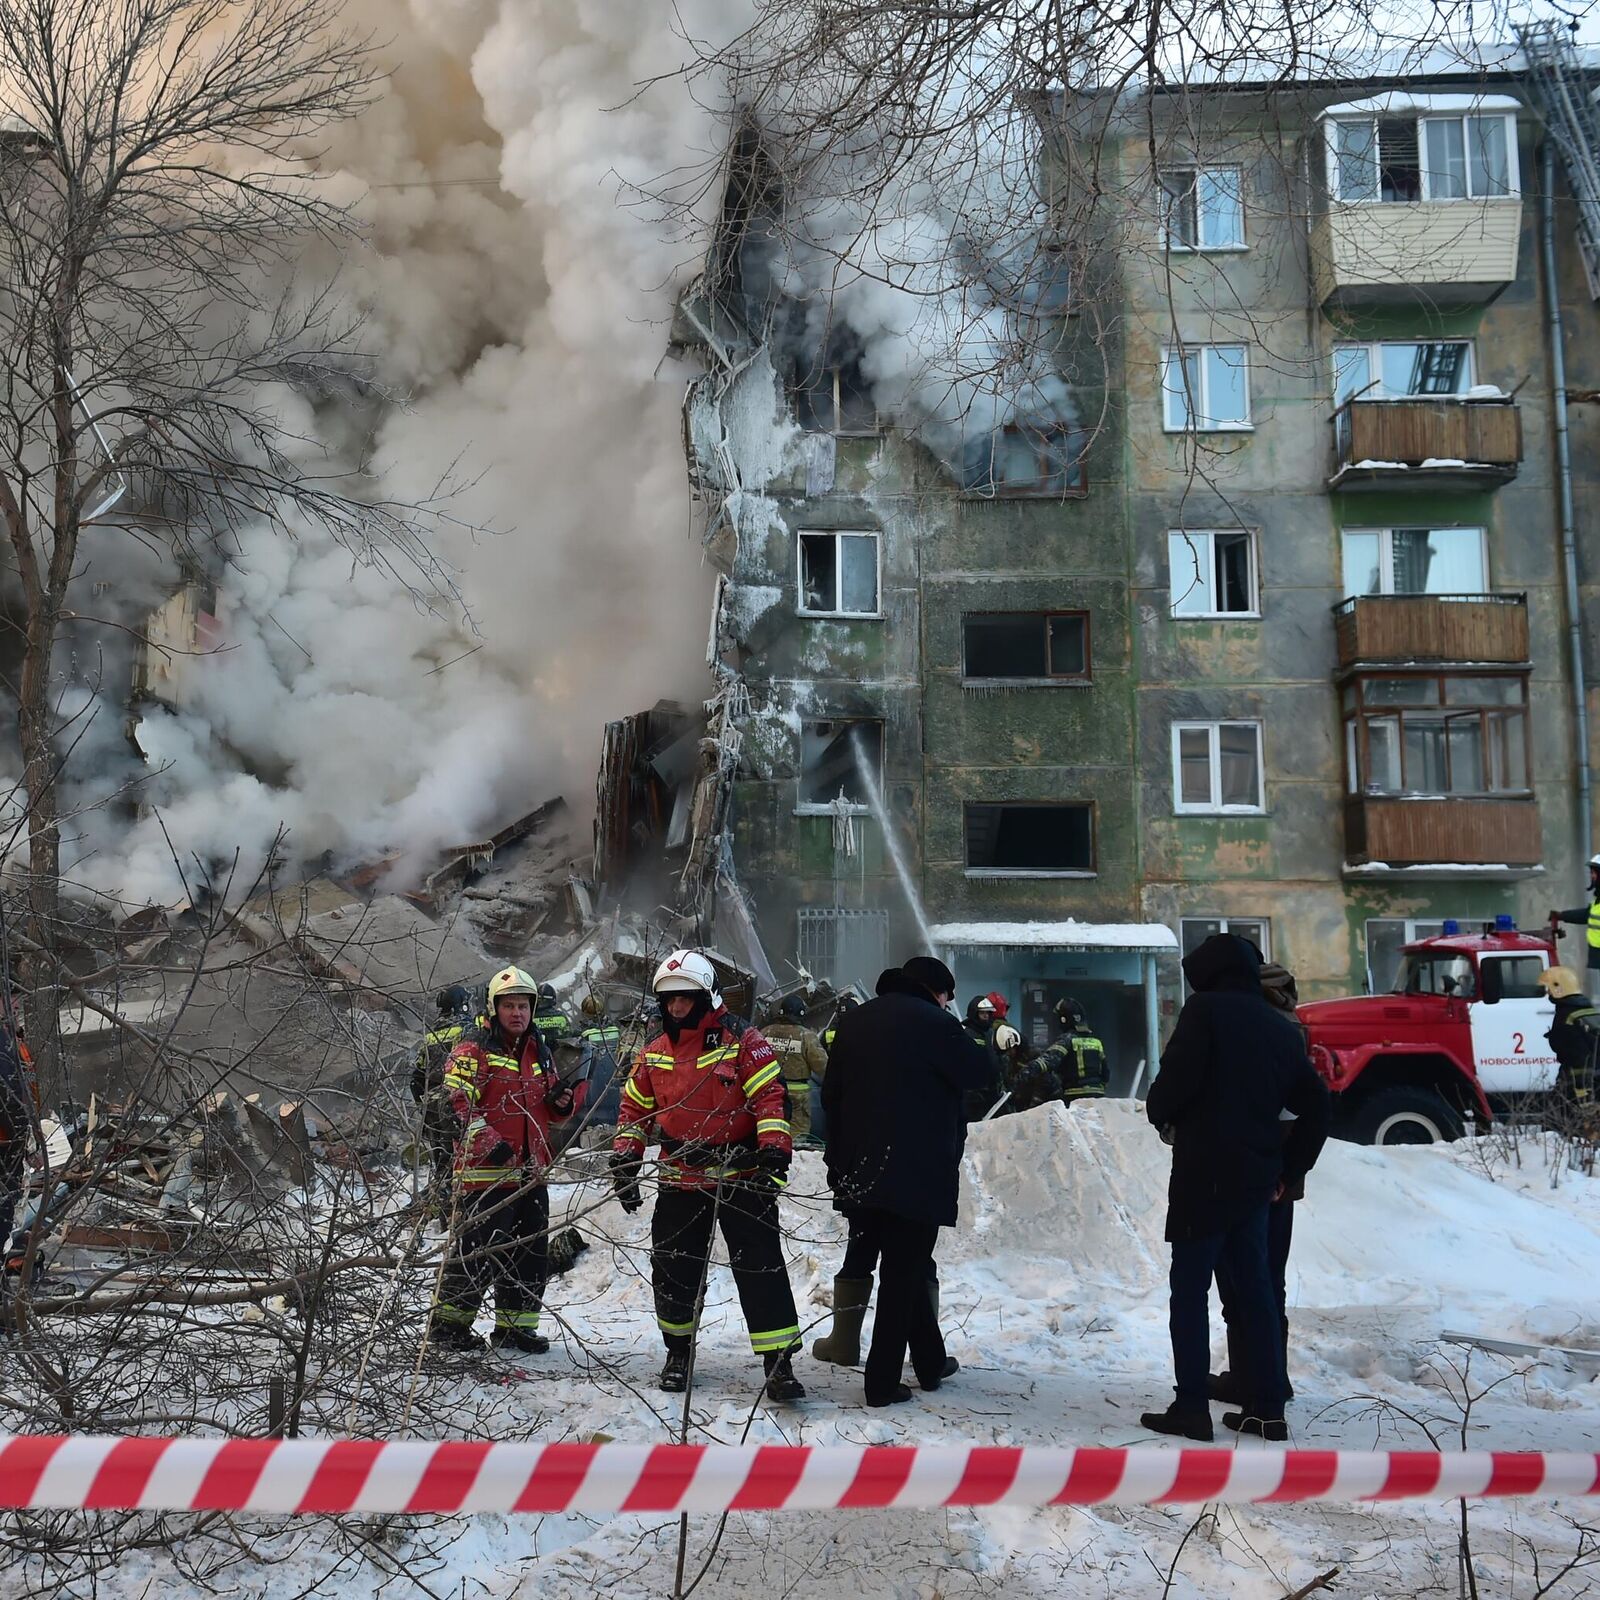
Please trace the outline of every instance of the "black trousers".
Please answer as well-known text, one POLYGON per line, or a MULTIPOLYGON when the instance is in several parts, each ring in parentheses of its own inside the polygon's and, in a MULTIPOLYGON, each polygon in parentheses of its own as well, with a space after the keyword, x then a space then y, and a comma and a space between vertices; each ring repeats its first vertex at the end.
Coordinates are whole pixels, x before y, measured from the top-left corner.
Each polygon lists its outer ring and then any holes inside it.
POLYGON ((470 1326, 491 1286, 494 1292, 496 1328, 537 1330, 548 1273, 548 1189, 544 1184, 530 1183, 514 1189, 509 1186, 462 1187, 457 1204, 455 1244, 441 1277, 435 1313, 441 1320, 470 1326))
MULTIPOLYGON (((1288 1323, 1286 1304, 1286 1272, 1292 1241, 1294 1201, 1286 1199, 1271 1204, 1268 1211, 1266 1240, 1268 1276, 1273 1292, 1281 1338, 1280 1345, 1285 1375, 1287 1369, 1288 1323)), ((1247 1379, 1245 1340, 1235 1287, 1226 1262, 1219 1262, 1215 1277, 1227 1332, 1229 1371, 1240 1380, 1247 1379)))
POLYGON ((1280 1341, 1267 1265, 1267 1213, 1273 1208, 1263 1199, 1223 1232, 1172 1242, 1169 1325, 1173 1350, 1177 1404, 1185 1410, 1200 1411, 1207 1409, 1210 1350, 1209 1290, 1219 1268, 1229 1276, 1243 1361, 1241 1374, 1247 1387, 1246 1413, 1265 1418, 1281 1417, 1285 1385, 1280 1341))
POLYGON ((938 1224, 916 1222, 884 1211, 867 1209, 861 1212, 862 1223, 877 1237, 879 1249, 879 1284, 872 1339, 865 1367, 865 1389, 869 1399, 887 1395, 899 1384, 908 1349, 917 1380, 927 1389, 938 1385, 947 1356, 927 1285, 935 1272, 933 1256, 938 1234, 938 1224))
POLYGON ((762 1355, 786 1352, 799 1343, 798 1316, 783 1257, 776 1190, 759 1178, 702 1189, 661 1186, 652 1216, 652 1277, 658 1324, 670 1347, 674 1340, 691 1338, 698 1326, 700 1289, 705 1276, 714 1220, 724 1239, 753 1350, 762 1355))
MULTIPOLYGON (((847 1214, 847 1241, 845 1255, 839 1271, 839 1277, 849 1280, 862 1280, 870 1278, 877 1269, 882 1247, 878 1230, 874 1221, 868 1220, 868 1214, 853 1212, 847 1214)), ((937 1284, 937 1267, 930 1252, 928 1263, 928 1282, 937 1284)))

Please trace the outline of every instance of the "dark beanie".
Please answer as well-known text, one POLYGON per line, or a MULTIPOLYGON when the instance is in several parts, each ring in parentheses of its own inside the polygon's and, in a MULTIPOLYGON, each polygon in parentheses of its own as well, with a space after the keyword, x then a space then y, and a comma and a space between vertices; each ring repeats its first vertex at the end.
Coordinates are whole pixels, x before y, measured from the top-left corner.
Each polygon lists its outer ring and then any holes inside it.
POLYGON ((953 994, 956 986, 955 978, 947 966, 937 958, 929 955, 917 955, 902 964, 901 972, 907 981, 926 990, 931 994, 953 994))
POLYGON ((891 993, 903 992, 905 985, 905 979, 900 967, 889 967, 879 974, 875 987, 875 995, 880 996, 891 993))

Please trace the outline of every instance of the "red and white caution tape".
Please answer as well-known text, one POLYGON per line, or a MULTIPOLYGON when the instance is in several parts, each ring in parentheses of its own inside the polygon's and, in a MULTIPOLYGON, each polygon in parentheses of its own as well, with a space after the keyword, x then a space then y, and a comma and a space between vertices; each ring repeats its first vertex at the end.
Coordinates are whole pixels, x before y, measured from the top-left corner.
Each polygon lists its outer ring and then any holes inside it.
POLYGON ((0 1435, 0 1508, 112 1510, 226 1510, 263 1513, 700 1512, 1011 1505, 1025 1506, 1226 1502, 1360 1501, 1600 1494, 1600 1454, 1381 1452, 1204 1448, 810 1447, 303 1440, 176 1439, 0 1435))

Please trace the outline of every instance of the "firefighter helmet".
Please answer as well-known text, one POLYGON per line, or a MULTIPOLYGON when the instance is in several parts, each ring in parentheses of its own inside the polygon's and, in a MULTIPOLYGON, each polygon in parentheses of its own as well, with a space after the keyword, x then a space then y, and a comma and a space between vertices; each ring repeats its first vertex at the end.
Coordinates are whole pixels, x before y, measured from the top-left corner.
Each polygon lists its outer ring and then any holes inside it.
POLYGON ((709 995, 714 1007, 721 1005, 721 997, 718 991, 715 970, 705 956, 695 951, 681 949, 673 951, 658 967, 651 984, 655 994, 704 992, 709 995))
POLYGON ((524 969, 509 965, 495 974, 488 986, 488 1004, 492 1011, 501 997, 520 996, 535 999, 538 993, 538 984, 524 969))
POLYGON ((985 997, 996 1016, 1003 1019, 1009 1014, 1009 1002, 1005 996, 997 991, 991 991, 985 997))
POLYGON ((1581 994, 1582 988, 1579 978, 1573 970, 1565 966, 1557 966, 1546 969, 1537 980, 1552 1001, 1581 994))
POLYGON ((794 993, 785 997, 780 1008, 781 1014, 793 1021, 802 1021, 806 1015, 806 1007, 804 999, 800 994, 794 993))
POLYGON ((1065 1027, 1080 1027, 1086 1020, 1086 1015, 1081 1004, 1069 995, 1058 1000, 1055 1007, 1055 1015, 1065 1027))
POLYGON ((440 991, 436 998, 436 1005, 440 1017, 470 1016, 472 1009, 471 993, 466 985, 458 983, 451 985, 440 991))
POLYGON ((993 1000, 988 994, 976 998, 972 1003, 971 1008, 972 1013, 980 1017, 992 1017, 996 1010, 993 1000))
POLYGON ((580 1004, 580 1011, 586 1018, 597 1019, 603 1016, 605 1012, 605 1005, 600 996, 592 992, 585 995, 580 1004))

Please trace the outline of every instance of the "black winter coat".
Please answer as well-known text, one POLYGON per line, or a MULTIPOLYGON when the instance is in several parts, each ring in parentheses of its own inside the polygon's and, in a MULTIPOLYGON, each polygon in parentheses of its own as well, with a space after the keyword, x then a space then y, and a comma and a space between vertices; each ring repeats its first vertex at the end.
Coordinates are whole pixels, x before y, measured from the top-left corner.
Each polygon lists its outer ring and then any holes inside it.
POLYGON ((1218 934, 1208 939, 1182 963, 1192 991, 1180 1014, 1146 1103, 1149 1120, 1172 1139, 1173 1155, 1166 1229, 1167 1240, 1195 1239, 1227 1230, 1255 1206, 1270 1201, 1279 1181, 1294 1191, 1314 1164, 1328 1135, 1330 1096, 1307 1056, 1303 1032, 1294 1020, 1262 998, 1259 982, 1260 956, 1253 945, 1233 934, 1218 934), (1296 1117, 1286 1136, 1280 1113, 1287 1110, 1296 1117))
POLYGON ((821 1094, 828 1127, 827 1156, 829 1179, 839 1209, 877 1208, 914 1221, 949 1226, 957 1221, 959 1165, 965 1141, 964 1100, 983 1086, 988 1070, 987 1056, 953 1016, 919 992, 884 994, 847 1013, 839 1022, 821 1094))

